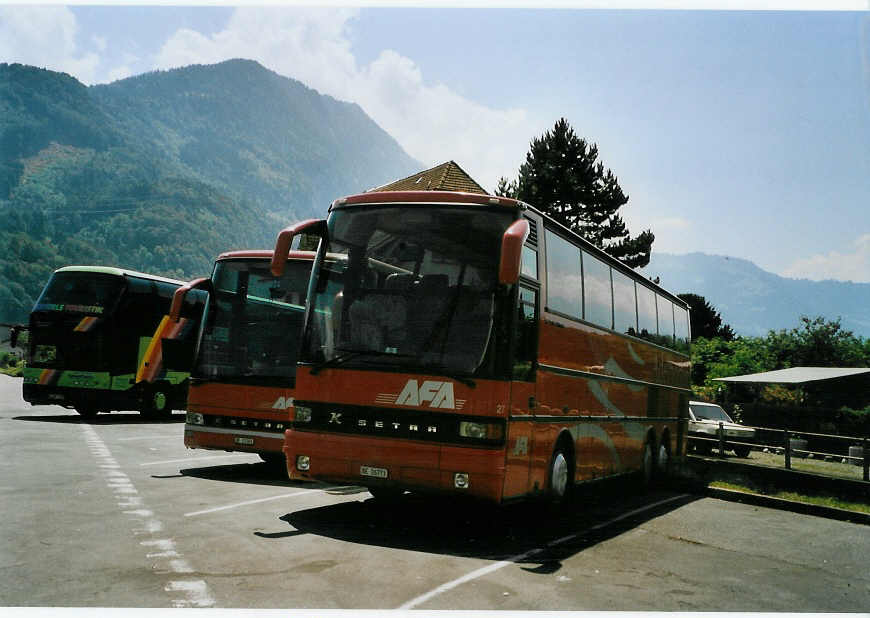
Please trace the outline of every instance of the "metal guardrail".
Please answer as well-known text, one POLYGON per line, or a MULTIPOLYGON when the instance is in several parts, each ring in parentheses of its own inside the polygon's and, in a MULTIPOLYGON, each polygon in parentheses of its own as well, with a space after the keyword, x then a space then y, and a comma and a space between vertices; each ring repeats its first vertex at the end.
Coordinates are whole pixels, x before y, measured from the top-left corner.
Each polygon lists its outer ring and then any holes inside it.
POLYGON ((716 437, 705 437, 693 435, 689 439, 696 442, 709 442, 713 446, 718 447, 720 459, 725 457, 726 445, 744 446, 757 450, 765 449, 785 456, 785 469, 792 469, 792 457, 805 458, 809 457, 863 466, 863 481, 870 481, 870 439, 863 437, 843 436, 806 432, 792 432, 787 429, 778 429, 759 427, 750 427, 758 434, 773 436, 781 433, 782 439, 778 444, 768 443, 758 439, 752 442, 739 441, 725 435, 724 424, 720 422, 716 437), (819 438, 828 443, 840 441, 849 443, 845 454, 827 452, 795 447, 794 441, 804 442, 803 437, 819 438), (853 454, 860 450, 860 456, 853 454))

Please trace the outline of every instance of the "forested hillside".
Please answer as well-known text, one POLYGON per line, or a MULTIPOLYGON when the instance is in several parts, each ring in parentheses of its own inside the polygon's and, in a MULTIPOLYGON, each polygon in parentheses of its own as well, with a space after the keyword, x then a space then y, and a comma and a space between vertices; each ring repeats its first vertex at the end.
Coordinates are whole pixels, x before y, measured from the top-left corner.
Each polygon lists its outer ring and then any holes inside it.
POLYGON ((271 247, 277 230, 293 220, 324 213, 331 199, 401 177, 421 168, 356 105, 341 103, 276 74, 251 61, 234 60, 219 64, 156 72, 89 89, 68 75, 26 66, 0 63, 0 321, 23 321, 52 269, 75 263, 115 265, 183 279, 209 274, 212 260, 222 250, 271 247))
POLYGON ((821 316, 829 320, 841 319, 842 327, 861 337, 870 337, 870 284, 834 281, 815 281, 785 278, 763 270, 745 259, 696 253, 681 255, 654 253, 644 272, 651 277, 660 276, 662 286, 675 293, 689 292, 701 295, 715 307, 724 322, 731 326, 738 335, 763 336, 770 330, 789 329, 796 325, 802 315, 813 317, 821 316))

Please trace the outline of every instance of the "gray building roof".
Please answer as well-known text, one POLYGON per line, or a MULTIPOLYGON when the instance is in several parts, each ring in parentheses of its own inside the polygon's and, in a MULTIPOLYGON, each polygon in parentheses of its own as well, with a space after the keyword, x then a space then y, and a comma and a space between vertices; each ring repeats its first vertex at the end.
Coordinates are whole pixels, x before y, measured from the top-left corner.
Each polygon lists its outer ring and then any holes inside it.
POLYGON ((794 367, 780 370, 714 379, 718 381, 740 383, 792 384, 800 384, 817 381, 828 380, 864 374, 870 374, 870 368, 842 368, 820 367, 794 367))

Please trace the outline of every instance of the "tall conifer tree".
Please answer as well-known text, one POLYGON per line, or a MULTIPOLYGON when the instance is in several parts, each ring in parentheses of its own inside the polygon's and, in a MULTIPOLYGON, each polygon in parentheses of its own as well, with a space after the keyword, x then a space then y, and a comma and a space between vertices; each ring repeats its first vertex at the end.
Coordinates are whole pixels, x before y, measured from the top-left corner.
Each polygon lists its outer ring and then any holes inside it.
POLYGON ((518 198, 535 206, 597 246, 633 268, 648 265, 654 234, 648 229, 632 239, 618 210, 630 199, 622 190, 615 175, 598 160, 598 146, 578 137, 565 118, 561 118, 550 131, 532 141, 524 163, 520 166, 518 180, 509 182, 504 178, 500 179, 496 194, 518 198))

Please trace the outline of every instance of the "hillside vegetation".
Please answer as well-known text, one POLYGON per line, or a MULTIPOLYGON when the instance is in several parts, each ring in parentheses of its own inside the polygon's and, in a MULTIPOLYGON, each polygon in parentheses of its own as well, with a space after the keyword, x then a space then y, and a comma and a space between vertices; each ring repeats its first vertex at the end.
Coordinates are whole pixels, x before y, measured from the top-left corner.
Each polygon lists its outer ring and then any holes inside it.
POLYGON ((277 230, 296 219, 324 214, 330 200, 403 176, 422 167, 355 105, 325 97, 295 81, 280 76, 251 61, 235 60, 213 65, 161 71, 89 88, 66 74, 15 64, 0 64, 0 244, 0 322, 23 321, 52 270, 62 265, 87 263, 119 266, 182 279, 209 274, 214 256, 230 249, 271 247, 277 230))

